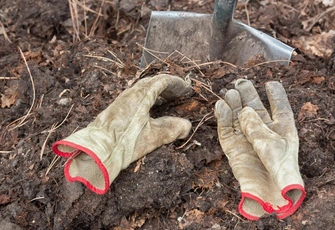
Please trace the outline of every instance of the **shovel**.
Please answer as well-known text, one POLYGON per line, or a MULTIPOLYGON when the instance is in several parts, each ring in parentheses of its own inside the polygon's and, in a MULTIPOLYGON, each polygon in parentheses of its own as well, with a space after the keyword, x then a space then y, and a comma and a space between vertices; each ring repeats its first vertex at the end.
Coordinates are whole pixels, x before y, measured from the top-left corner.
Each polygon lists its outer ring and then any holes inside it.
POLYGON ((294 49, 270 36, 243 23, 234 19, 234 14, 237 3, 237 0, 215 0, 214 5, 214 11, 213 15, 188 12, 170 11, 165 12, 153 11, 149 23, 143 52, 140 65, 143 68, 156 59, 164 60, 173 52, 178 51, 196 63, 220 60, 228 62, 237 65, 243 65, 256 56, 262 56, 267 61, 273 61, 284 65, 288 65, 294 49))

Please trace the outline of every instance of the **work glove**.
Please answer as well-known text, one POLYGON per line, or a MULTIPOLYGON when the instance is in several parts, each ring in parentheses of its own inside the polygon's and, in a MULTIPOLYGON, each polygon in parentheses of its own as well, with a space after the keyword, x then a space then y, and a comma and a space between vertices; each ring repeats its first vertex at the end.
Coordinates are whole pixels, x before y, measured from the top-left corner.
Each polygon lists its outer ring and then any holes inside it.
POLYGON ((139 159, 148 153, 161 146, 172 142, 176 139, 186 138, 191 128, 191 124, 188 120, 181 118, 166 116, 154 119, 149 116, 149 110, 155 104, 160 104, 165 101, 173 99, 184 94, 191 93, 192 89, 190 83, 178 77, 165 74, 161 74, 151 78, 145 78, 137 82, 133 87, 122 92, 109 107, 99 114, 94 121, 90 123, 87 127, 75 133, 64 139, 53 144, 52 149, 56 155, 68 158, 64 168, 64 174, 68 181, 72 182, 77 181, 81 182, 94 192, 100 194, 105 194, 110 185, 117 176, 121 170, 126 168, 133 162, 139 159))
POLYGON ((294 116, 284 89, 280 83, 275 81, 268 82, 266 85, 266 91, 270 105, 272 117, 269 114, 262 103, 256 90, 250 81, 242 79, 236 81, 235 88, 227 91, 225 99, 217 102, 215 106, 215 115, 217 119, 219 140, 223 151, 227 157, 235 177, 239 182, 242 197, 238 207, 240 213, 245 217, 251 220, 257 220, 265 214, 276 214, 279 219, 285 218, 295 212, 301 204, 305 196, 304 184, 299 171, 298 156, 299 141, 295 125, 294 116))

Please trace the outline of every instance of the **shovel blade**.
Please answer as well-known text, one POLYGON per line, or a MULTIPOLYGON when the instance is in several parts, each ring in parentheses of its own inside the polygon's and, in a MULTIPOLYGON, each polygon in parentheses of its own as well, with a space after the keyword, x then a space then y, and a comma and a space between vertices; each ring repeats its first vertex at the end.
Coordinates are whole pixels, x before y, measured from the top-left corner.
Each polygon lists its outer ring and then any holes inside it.
POLYGON ((282 65, 288 65, 291 59, 294 48, 291 47, 276 39, 237 20, 233 19, 228 28, 226 34, 221 41, 223 44, 212 44, 211 59, 219 59, 237 65, 242 65, 246 63, 251 59, 257 56, 261 56, 265 61, 272 61, 282 65))
POLYGON ((222 29, 218 29, 213 26, 211 14, 204 14, 172 11, 170 12, 163 12, 153 11, 149 22, 146 39, 140 65, 143 69, 155 59, 164 60, 173 52, 178 51, 194 62, 200 63, 217 60, 225 61, 237 65, 242 65, 248 62, 252 58, 258 55, 262 56, 267 61, 274 61, 280 64, 287 65, 291 58, 292 53, 294 49, 266 34, 242 23, 234 19, 231 20, 226 28, 222 29))
POLYGON ((143 54, 141 60, 141 67, 145 67, 157 58, 163 60, 170 54, 177 50, 184 55, 192 60, 203 62, 208 60, 211 28, 211 14, 203 14, 183 12, 178 12, 174 11, 166 12, 153 11, 148 26, 146 39, 145 41, 143 54))

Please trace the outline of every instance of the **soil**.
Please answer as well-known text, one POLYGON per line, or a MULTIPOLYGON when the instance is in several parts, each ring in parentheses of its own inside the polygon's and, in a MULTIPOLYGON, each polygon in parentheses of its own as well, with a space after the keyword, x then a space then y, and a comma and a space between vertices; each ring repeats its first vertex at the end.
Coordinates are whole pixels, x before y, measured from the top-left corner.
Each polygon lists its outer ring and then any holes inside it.
POLYGON ((218 62, 196 66, 185 63, 180 55, 173 56, 164 62, 156 62, 144 71, 138 67, 151 10, 180 10, 194 12, 213 13, 213 1, 119 0, 110 1, 100 0, 72 1, 62 0, 1 0, 0 7, 0 91, 1 95, 0 126, 0 229, 318 229, 332 229, 335 223, 335 67, 334 36, 329 36, 335 29, 335 17, 334 6, 325 6, 322 1, 303 0, 281 1, 264 0, 239 1, 236 11, 236 18, 276 38, 296 48, 296 53, 288 67, 256 60, 239 67, 218 62), (233 87, 233 82, 239 78, 247 78, 253 81, 263 100, 267 105, 264 84, 271 79, 281 81, 287 92, 295 117, 300 140, 299 165, 305 184, 307 196, 300 208, 288 218, 279 221, 273 216, 268 216, 256 221, 248 221, 238 213, 237 206, 240 199, 239 186, 219 145, 213 109, 214 104, 224 91, 233 87), (153 109, 152 116, 157 117, 168 114, 189 119, 193 125, 194 135, 187 144, 180 148, 187 140, 179 140, 159 148, 121 172, 105 195, 97 195, 81 184, 67 182, 63 173, 64 159, 55 156, 51 150, 51 144, 68 136, 74 131, 85 127, 123 91, 139 79, 158 73, 169 73, 184 77, 188 74, 193 79, 194 95, 153 109), (73 11, 75 21, 71 19, 70 4, 78 11, 73 11))

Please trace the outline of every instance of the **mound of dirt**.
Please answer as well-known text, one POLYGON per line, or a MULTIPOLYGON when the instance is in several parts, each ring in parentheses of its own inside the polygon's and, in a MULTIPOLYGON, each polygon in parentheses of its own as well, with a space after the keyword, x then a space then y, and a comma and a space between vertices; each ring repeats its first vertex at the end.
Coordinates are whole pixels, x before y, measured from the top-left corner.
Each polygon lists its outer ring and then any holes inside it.
POLYGON ((271 1, 239 1, 236 12, 236 18, 296 48, 296 52, 289 66, 282 66, 256 59, 241 67, 221 62, 195 64, 187 61, 183 55, 177 53, 163 62, 157 61, 144 70, 138 67, 151 10, 180 10, 194 12, 213 13, 213 1, 120 0, 116 1, 94 0, 81 1, 77 0, 2 0, 0 6, 0 129, 0 229, 317 229, 331 229, 335 223, 335 166, 335 54, 334 50, 335 10, 330 1, 271 1), (249 79, 253 82, 266 106, 268 106, 264 85, 269 80, 279 80, 286 90, 295 116, 300 142, 299 165, 306 187, 307 197, 301 207, 290 217, 279 221, 273 216, 268 216, 256 221, 248 221, 238 213, 237 208, 240 198, 239 186, 219 145, 213 109, 215 102, 229 89, 233 88, 235 80, 241 78, 249 79), (151 116, 156 117, 167 115, 184 117, 192 122, 194 134, 189 141, 179 140, 158 149, 133 164, 119 175, 105 195, 95 194, 79 183, 70 183, 65 180, 63 172, 64 160, 54 155, 51 150, 52 143, 68 136, 73 132, 84 127, 112 102, 125 89, 131 87, 138 79, 159 73, 168 73, 184 77, 188 75, 192 81, 194 95, 152 109, 151 116))

